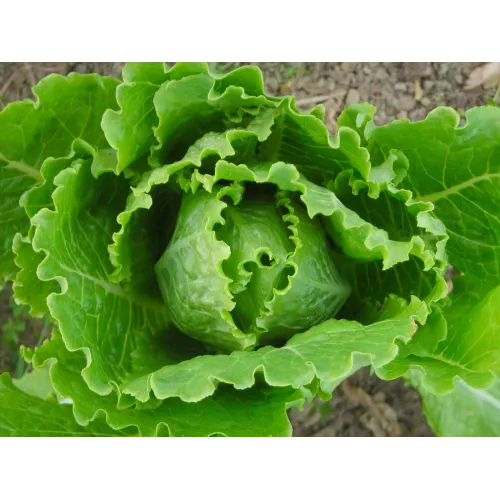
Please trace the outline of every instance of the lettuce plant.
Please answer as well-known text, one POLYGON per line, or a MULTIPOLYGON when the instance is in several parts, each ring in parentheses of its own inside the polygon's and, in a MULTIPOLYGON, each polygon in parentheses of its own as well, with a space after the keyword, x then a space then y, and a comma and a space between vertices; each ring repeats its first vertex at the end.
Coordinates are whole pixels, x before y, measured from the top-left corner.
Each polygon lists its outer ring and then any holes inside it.
POLYGON ((382 379, 404 378, 419 389, 430 424, 438 435, 500 435, 500 156, 500 108, 481 107, 468 110, 464 125, 455 110, 437 107, 422 122, 397 121, 385 126, 374 125, 375 108, 368 104, 349 106, 338 118, 336 136, 329 137, 322 105, 301 113, 292 95, 281 98, 266 96, 260 69, 248 65, 222 75, 211 74, 206 64, 179 63, 170 68, 158 63, 125 64, 122 82, 97 75, 50 75, 33 88, 36 99, 9 104, 0 114, 0 276, 12 281, 16 301, 30 306, 31 315, 49 317, 53 335, 36 349, 21 348, 34 370, 19 379, 0 375, 0 435, 285 436, 292 433, 287 410, 317 396, 327 400, 340 381, 367 365, 382 379))

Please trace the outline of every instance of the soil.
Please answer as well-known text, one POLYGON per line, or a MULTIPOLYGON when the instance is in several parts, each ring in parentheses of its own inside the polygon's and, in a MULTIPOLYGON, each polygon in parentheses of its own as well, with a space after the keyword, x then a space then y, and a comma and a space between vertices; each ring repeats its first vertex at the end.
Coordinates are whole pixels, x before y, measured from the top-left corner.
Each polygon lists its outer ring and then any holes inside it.
POLYGON ((6 292, 2 292, 0 296, 0 373, 7 371, 11 371, 13 367, 14 363, 12 357, 12 352, 1 341, 3 332, 2 327, 9 319, 11 313, 8 302, 6 292))
POLYGON ((12 295, 12 290, 10 285, 6 285, 4 289, 0 289, 0 373, 6 371, 10 372, 13 376, 19 376, 27 370, 28 366, 19 354, 19 349, 14 345, 12 340, 8 342, 2 342, 2 336, 15 329, 19 345, 32 346, 39 345, 41 332, 45 336, 48 332, 47 327, 44 331, 45 322, 41 319, 30 317, 28 313, 29 308, 26 306, 16 307, 12 295), (16 311, 14 314, 14 307, 16 311))
MULTIPOLYGON (((262 68, 268 92, 275 95, 296 94, 299 107, 307 109, 323 102, 326 109, 326 121, 331 133, 335 132, 336 118, 347 104, 368 101, 377 107, 376 124, 383 124, 395 119, 422 120, 432 108, 441 105, 453 106, 456 110, 486 104, 486 98, 494 96, 496 88, 479 86, 471 90, 465 90, 466 82, 471 73, 480 63, 344 63, 256 63, 262 68)), ((368 369, 364 369, 351 377, 338 388, 329 402, 312 402, 301 411, 291 410, 295 436, 433 436, 425 421, 418 393, 401 380, 384 382, 371 375, 368 369)), ((73 71, 85 73, 94 72, 118 77, 122 63, 0 63, 0 108, 11 101, 32 97, 31 88, 38 80, 53 72, 65 74, 73 71)), ((10 355, 0 344, 0 371, 12 369, 10 355)), ((7 295, 5 291, 0 304, 0 330, 8 312, 7 295)), ((37 343, 37 334, 30 325, 22 340, 30 344, 37 343)), ((227 70, 235 66, 250 63, 218 63, 213 66, 219 70, 227 70)))

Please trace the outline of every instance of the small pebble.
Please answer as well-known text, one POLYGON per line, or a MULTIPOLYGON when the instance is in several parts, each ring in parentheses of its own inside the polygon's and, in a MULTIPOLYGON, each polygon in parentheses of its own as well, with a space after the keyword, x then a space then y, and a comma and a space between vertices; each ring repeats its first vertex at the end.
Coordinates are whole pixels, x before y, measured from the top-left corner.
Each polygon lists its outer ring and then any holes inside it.
POLYGON ((360 102, 360 97, 359 92, 355 89, 350 89, 347 94, 346 99, 346 105, 355 104, 360 102))
POLYGON ((324 88, 326 85, 326 79, 324 77, 320 77, 316 84, 318 88, 324 88))
POLYGON ((401 110, 403 110, 407 111, 412 110, 415 106, 415 98, 409 95, 403 95, 399 100, 399 106, 401 110))

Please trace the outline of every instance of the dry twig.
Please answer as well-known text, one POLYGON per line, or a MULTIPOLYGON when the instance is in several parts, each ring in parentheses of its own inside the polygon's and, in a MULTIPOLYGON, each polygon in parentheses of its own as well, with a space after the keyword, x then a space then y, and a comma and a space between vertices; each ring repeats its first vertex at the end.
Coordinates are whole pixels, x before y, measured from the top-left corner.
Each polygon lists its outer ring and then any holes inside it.
POLYGON ((302 106, 316 104, 327 101, 328 99, 342 96, 345 92, 346 91, 340 91, 342 92, 333 93, 333 94, 313 96, 305 98, 299 99, 296 102, 297 106, 302 106))

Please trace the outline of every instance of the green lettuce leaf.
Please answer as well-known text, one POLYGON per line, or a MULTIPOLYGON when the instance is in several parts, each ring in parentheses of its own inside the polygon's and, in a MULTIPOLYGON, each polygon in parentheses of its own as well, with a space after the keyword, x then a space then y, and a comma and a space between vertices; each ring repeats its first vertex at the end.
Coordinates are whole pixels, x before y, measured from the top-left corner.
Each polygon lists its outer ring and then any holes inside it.
POLYGON ((158 119, 154 110, 153 101, 154 96, 159 87, 167 78, 164 65, 160 63, 128 63, 123 67, 122 75, 124 83, 119 85, 116 92, 116 98, 121 111, 108 110, 104 113, 102 126, 110 145, 117 150, 118 166, 119 172, 142 157, 154 143, 153 127, 157 125, 158 119))
POLYGON ((431 427, 438 436, 465 437, 500 437, 500 383, 498 378, 489 389, 479 390, 472 387, 461 380, 457 381, 453 391, 443 395, 436 395, 424 389, 415 381, 417 387, 422 397, 424 412, 431 427))
POLYGON ((25 304, 30 306, 30 314, 35 317, 41 317, 48 312, 47 303, 47 297, 52 293, 57 291, 57 286, 55 282, 51 281, 48 282, 39 280, 36 273, 39 266, 43 259, 43 255, 34 251, 29 237, 22 237, 19 232, 14 237, 12 249, 15 255, 15 263, 20 269, 13 284, 13 292, 17 303, 25 304))
POLYGON ((23 374, 20 378, 12 379, 12 382, 15 387, 22 392, 34 397, 44 400, 49 400, 57 398, 56 394, 51 383, 48 366, 23 374))
POLYGON ((185 401, 198 401, 213 394, 219 382, 231 384, 237 389, 247 389, 256 383, 256 374, 261 372, 268 385, 280 387, 288 386, 299 388, 306 386, 318 379, 324 387, 329 387, 351 371, 355 356, 361 356, 375 366, 382 366, 397 355, 396 339, 407 342, 416 330, 415 318, 423 314, 422 305, 409 307, 398 317, 365 326, 353 321, 339 320, 328 320, 304 333, 295 335, 283 348, 265 347, 253 352, 234 352, 230 355, 201 356, 173 365, 165 367, 150 375, 142 377, 122 386, 122 392, 132 395, 140 401, 148 401, 151 390, 158 399, 177 397, 185 401))
MULTIPOLYGON (((128 434, 114 430, 101 420, 94 421, 90 426, 86 427, 77 424, 74 419, 71 405, 65 404, 60 404, 54 399, 45 400, 32 395, 17 388, 13 383, 8 374, 0 374, 0 437, 28 436, 33 437, 56 437, 123 436, 128 434)), ((41 381, 37 380, 36 385, 41 381)))
POLYGON ((13 238, 16 233, 26 234, 29 227, 29 221, 23 208, 19 203, 21 196, 32 187, 42 183, 40 170, 45 159, 49 157, 59 158, 68 155, 74 140, 80 138, 98 148, 104 147, 106 143, 100 125, 103 113, 108 108, 116 108, 115 90, 118 82, 112 78, 89 75, 72 74, 66 77, 54 74, 40 81, 33 89, 34 95, 38 98, 37 102, 29 100, 9 104, 0 112, 0 184, 2 191, 0 206, 0 276, 12 279, 16 271, 13 254, 11 250, 13 238))
POLYGON ((459 126, 459 114, 450 108, 438 108, 431 112, 424 121, 413 123, 403 120, 381 127, 368 126, 365 132, 368 140, 384 151, 394 148, 400 149, 409 158, 410 168, 402 184, 414 193, 418 200, 432 202, 436 216, 445 224, 450 239, 446 248, 451 262, 458 272, 473 278, 487 290, 499 285, 500 239, 500 220, 497 213, 500 202, 500 109, 492 107, 477 107, 466 112, 466 125, 459 126))
POLYGON ((430 316, 427 324, 418 330, 411 343, 400 347, 398 358, 377 370, 377 374, 383 378, 393 379, 404 375, 410 370, 418 370, 423 374, 420 384, 423 388, 435 394, 443 394, 453 390, 454 383, 458 377, 474 388, 487 388, 493 383, 494 372, 500 370, 500 285, 485 295, 478 291, 472 281, 464 277, 458 277, 454 282, 454 290, 451 296, 452 304, 442 310, 436 309, 430 316))
MULTIPOLYGON (((459 114, 448 108, 436 108, 423 122, 398 121, 383 127, 375 127, 372 122, 366 126, 365 136, 370 148, 377 149, 384 155, 393 148, 400 148, 408 158, 410 167, 402 185, 415 193, 417 200, 432 203, 435 213, 446 226, 450 238, 446 247, 452 264, 458 274, 452 281, 451 305, 434 312, 427 325, 420 329, 409 344, 401 347, 399 356, 392 362, 376 371, 383 378, 394 378, 404 375, 410 370, 418 370, 422 377, 420 383, 422 389, 435 394, 451 392, 460 379, 473 388, 486 389, 493 383, 494 373, 500 366, 500 254, 500 221, 498 217, 500 202, 500 110, 488 107, 472 109, 466 113, 466 125, 459 126, 459 114)), ((360 109, 353 109, 350 115, 354 116, 360 109)))
POLYGON ((108 425, 116 430, 135 428, 141 436, 209 436, 213 435, 232 436, 290 436, 292 429, 286 413, 288 408, 299 403, 304 398, 297 391, 286 389, 273 389, 262 387, 256 387, 246 391, 239 391, 223 386, 213 398, 209 398, 197 403, 186 403, 176 398, 148 407, 131 408, 119 401, 114 393, 104 396, 99 395, 89 389, 81 376, 81 370, 85 365, 85 358, 81 352, 71 353, 67 351, 57 330, 52 339, 46 342, 34 352, 28 353, 28 357, 38 370, 50 362, 50 375, 55 389, 62 396, 71 400, 75 419, 80 425, 93 427, 96 419, 103 414, 108 425))
MULTIPOLYGON (((40 170, 42 182, 24 193, 20 200, 20 204, 25 210, 28 217, 32 217, 43 208, 53 208, 52 194, 55 188, 54 179, 60 172, 71 166, 75 167, 92 158, 92 172, 97 175, 107 171, 116 171, 116 159, 109 161, 105 164, 100 160, 107 150, 97 150, 81 139, 75 139, 72 144, 71 151, 68 156, 56 159, 48 158, 43 164, 40 170)), ((35 252, 32 245, 32 237, 35 229, 31 226, 27 236, 22 236, 19 232, 14 236, 12 250, 16 256, 15 263, 20 269, 15 278, 13 284, 14 297, 18 303, 28 304, 31 308, 30 313, 34 316, 41 316, 48 312, 47 303, 47 297, 52 293, 57 291, 56 282, 40 280, 37 274, 38 265, 43 261, 43 254, 35 252)))
POLYGON ((43 208, 31 221, 36 228, 33 240, 33 248, 38 252, 44 252, 46 256, 38 268, 38 275, 43 281, 56 280, 61 288, 61 293, 49 295, 47 302, 51 315, 57 322, 69 350, 85 349, 89 365, 84 371, 84 377, 92 388, 102 394, 110 393, 109 381, 116 380, 132 369, 130 354, 137 347, 141 337, 152 343, 157 335, 168 327, 169 322, 164 303, 156 297, 138 295, 111 282, 109 278, 113 270, 108 257, 107 245, 116 226, 116 216, 124 205, 128 187, 124 179, 110 173, 96 179, 91 175, 91 163, 87 161, 62 171, 54 180, 56 188, 53 194, 54 210, 43 208))

